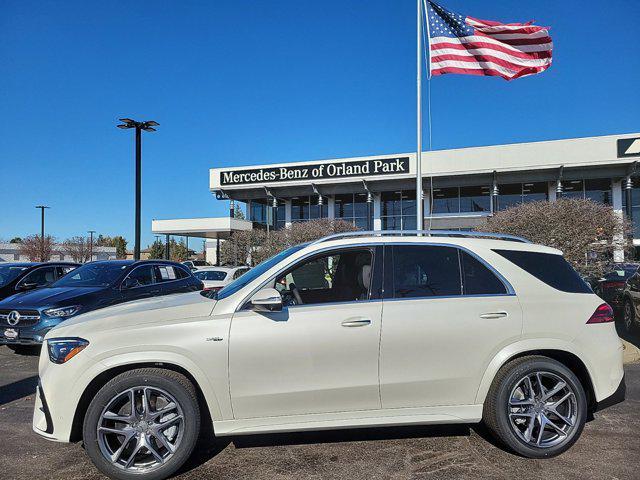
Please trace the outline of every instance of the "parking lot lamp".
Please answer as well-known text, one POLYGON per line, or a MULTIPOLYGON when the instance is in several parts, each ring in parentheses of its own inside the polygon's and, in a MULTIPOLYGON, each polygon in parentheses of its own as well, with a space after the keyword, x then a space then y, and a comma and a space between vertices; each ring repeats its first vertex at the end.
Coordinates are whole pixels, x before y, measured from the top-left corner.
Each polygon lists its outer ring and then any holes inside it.
POLYGON ((117 125, 118 128, 125 129, 135 128, 135 155, 136 159, 135 176, 136 191, 135 198, 135 233, 134 256, 134 260, 140 260, 141 222, 141 130, 149 132, 156 131, 155 126, 159 126, 159 123, 152 121, 146 121, 140 122, 127 118, 120 119, 122 124, 117 125))
POLYGON ((41 232, 40 241, 41 239, 40 246, 40 258, 41 262, 45 262, 44 253, 44 246, 45 224, 45 209, 52 208, 44 205, 39 205, 35 207, 41 210, 41 232))

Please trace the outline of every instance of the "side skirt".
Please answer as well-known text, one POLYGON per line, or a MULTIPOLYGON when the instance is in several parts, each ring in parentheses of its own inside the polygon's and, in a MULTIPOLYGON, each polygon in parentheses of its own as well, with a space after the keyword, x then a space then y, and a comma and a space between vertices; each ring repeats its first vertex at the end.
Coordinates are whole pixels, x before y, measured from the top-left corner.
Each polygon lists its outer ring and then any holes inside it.
POLYGON ((357 411, 288 416, 240 419, 223 421, 214 421, 215 435, 224 436, 242 434, 257 434, 279 432, 289 432, 351 428, 362 428, 380 426, 402 426, 420 424, 479 423, 482 417, 482 404, 478 405, 466 405, 439 407, 404 408, 357 411))

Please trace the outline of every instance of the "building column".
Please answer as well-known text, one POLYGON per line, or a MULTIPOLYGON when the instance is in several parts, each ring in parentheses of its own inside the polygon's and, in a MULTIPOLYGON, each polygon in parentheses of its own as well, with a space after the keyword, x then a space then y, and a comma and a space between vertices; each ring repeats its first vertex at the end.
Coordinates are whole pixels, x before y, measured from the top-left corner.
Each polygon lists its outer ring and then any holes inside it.
POLYGON ((374 194, 373 201, 373 230, 382 230, 381 209, 382 211, 381 204, 381 194, 374 194))
POLYGON ((285 200, 285 228, 290 228, 292 223, 291 216, 292 218, 292 202, 290 199, 286 199, 288 200, 285 200))
MULTIPOLYGON (((612 206, 614 213, 621 223, 623 222, 624 213, 622 207, 622 182, 620 181, 612 180, 612 206)), ((613 254, 613 258, 614 262, 624 262, 624 248, 615 248, 613 254)), ((623 236, 617 233, 614 237, 614 244, 623 244, 624 240, 623 236)))
POLYGON ((547 182, 548 184, 548 201, 550 202, 554 202, 557 200, 556 191, 556 186, 555 182, 547 182))
POLYGON ((333 220, 335 219, 335 196, 331 195, 332 196, 328 196, 327 211, 328 219, 333 220))

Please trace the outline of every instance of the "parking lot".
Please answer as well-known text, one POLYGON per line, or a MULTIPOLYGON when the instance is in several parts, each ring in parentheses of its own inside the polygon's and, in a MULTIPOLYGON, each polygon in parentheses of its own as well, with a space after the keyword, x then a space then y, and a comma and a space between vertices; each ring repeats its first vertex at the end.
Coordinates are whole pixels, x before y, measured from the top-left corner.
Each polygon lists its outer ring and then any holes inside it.
MULTIPOLYGON (((177 477, 181 479, 213 478, 218 479, 390 479, 419 478, 442 479, 473 478, 508 479, 519 477, 576 479, 637 478, 640 470, 640 363, 626 365, 628 391, 626 402, 597 414, 595 420, 587 425, 580 441, 567 453, 557 458, 544 461, 527 460, 508 453, 493 444, 479 426, 422 427, 350 430, 314 433, 250 436, 202 443, 190 463, 177 477)), ((5 347, 0 347, 0 465, 0 477, 8 479, 48 478, 69 480, 103 478, 88 460, 80 444, 70 445, 52 443, 40 438, 31 431, 33 396, 37 379, 37 356, 19 356, 5 347)))

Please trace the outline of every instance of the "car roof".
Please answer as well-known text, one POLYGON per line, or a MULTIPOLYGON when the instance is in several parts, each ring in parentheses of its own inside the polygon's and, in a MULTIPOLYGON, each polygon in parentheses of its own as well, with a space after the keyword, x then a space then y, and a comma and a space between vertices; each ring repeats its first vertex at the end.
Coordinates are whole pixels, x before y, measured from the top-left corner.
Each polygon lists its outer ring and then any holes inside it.
POLYGON ((235 270, 239 268, 249 268, 247 267, 241 267, 243 266, 238 267, 208 266, 204 267, 202 267, 197 269, 196 272, 201 271, 220 271, 227 272, 227 273, 235 270))
POLYGON ((102 260, 90 262, 87 264, 104 264, 115 265, 128 266, 150 264, 162 264, 178 266, 185 266, 177 262, 167 260, 159 259, 150 259, 146 260, 102 260))
POLYGON ((59 265, 68 266, 79 266, 80 264, 72 262, 57 261, 55 262, 10 262, 2 263, 2 266, 17 267, 24 267, 29 268, 46 265, 50 265, 55 266, 59 265))

